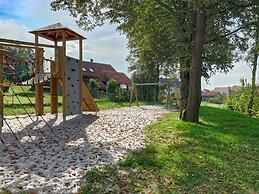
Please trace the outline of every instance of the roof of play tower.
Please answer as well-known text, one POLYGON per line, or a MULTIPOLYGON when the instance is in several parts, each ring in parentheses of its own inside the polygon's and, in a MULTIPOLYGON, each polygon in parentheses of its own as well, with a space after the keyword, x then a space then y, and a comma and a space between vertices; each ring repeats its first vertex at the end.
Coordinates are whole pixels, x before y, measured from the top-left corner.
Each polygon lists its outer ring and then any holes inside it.
POLYGON ((84 39, 86 38, 76 32, 67 27, 60 23, 56 23, 56 24, 51 25, 35 30, 29 32, 33 34, 38 34, 39 36, 47 39, 53 41, 58 41, 56 42, 62 41, 62 32, 65 32, 66 36, 66 41, 75 40, 84 39))

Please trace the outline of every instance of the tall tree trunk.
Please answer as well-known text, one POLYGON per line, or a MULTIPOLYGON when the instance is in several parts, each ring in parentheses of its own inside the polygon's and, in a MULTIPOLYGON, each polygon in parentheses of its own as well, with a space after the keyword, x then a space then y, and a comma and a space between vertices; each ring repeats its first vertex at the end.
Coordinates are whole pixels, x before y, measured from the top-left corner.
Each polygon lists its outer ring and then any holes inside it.
MULTIPOLYGON (((161 65, 157 64, 156 69, 156 82, 159 83, 160 79, 160 66, 161 65)), ((156 94, 155 99, 157 103, 159 99, 158 100, 159 96, 159 85, 155 86, 156 88, 156 92, 155 96, 156 94)))
POLYGON ((186 108, 188 100, 189 90, 189 74, 190 64, 188 60, 183 60, 185 61, 180 62, 180 97, 180 117, 179 117, 181 120, 185 118, 186 108))
POLYGON ((196 29, 194 33, 192 57, 190 68, 190 74, 189 93, 188 100, 186 109, 186 113, 184 116, 183 120, 193 122, 198 122, 199 120, 199 112, 201 100, 201 79, 202 61, 202 57, 205 40, 205 28, 206 20, 205 11, 197 13, 196 20, 196 29))
MULTIPOLYGON (((189 92, 190 72, 191 55, 192 51, 193 32, 189 34, 188 35, 188 31, 186 28, 186 19, 187 15, 185 13, 183 16, 178 18, 180 28, 180 32, 183 36, 182 37, 183 44, 185 45, 182 52, 187 54, 185 56, 181 61, 180 59, 180 114, 179 119, 183 120, 184 121, 186 117, 186 109, 188 100, 189 92)), ((192 13, 194 21, 192 23, 193 30, 196 26, 195 22, 196 22, 195 16, 197 16, 193 10, 192 13)))
MULTIPOLYGON (((258 55, 257 48, 254 53, 254 56, 252 68, 252 84, 250 94, 249 100, 247 108, 247 112, 251 117, 253 113, 252 109, 253 109, 254 100, 256 93, 256 77, 257 67, 258 55)), ((258 41, 257 39, 256 41, 256 45, 257 45, 258 41)))

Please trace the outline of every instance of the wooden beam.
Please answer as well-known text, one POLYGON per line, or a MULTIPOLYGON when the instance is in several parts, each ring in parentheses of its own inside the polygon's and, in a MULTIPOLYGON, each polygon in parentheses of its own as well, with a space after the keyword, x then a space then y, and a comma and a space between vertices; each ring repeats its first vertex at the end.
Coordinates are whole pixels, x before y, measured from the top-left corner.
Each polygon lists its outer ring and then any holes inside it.
POLYGON ((58 112, 58 79, 54 74, 57 70, 57 63, 53 61, 51 63, 51 73, 50 86, 51 102, 51 114, 57 114, 58 112))
POLYGON ((7 50, 0 49, 0 55, 5 56, 6 55, 10 55, 11 53, 7 50))
POLYGON ((137 83, 134 85, 139 86, 145 86, 158 85, 165 85, 168 83, 137 83))
MULTIPOLYGON (((6 43, 15 44, 23 46, 31 46, 36 47, 36 44, 31 42, 23 41, 13 40, 0 38, 0 44, 2 43, 6 43)), ((54 48, 56 47, 54 45, 44 44, 38 44, 39 47, 54 48)))
MULTIPOLYGON (((57 31, 55 37, 56 40, 58 39, 59 31, 57 31)), ((55 40, 56 45, 57 43, 55 40)))
MULTIPOLYGON (((37 111, 37 113, 35 113, 39 116, 44 114, 44 107, 43 94, 44 96, 43 89, 43 83, 38 83, 40 84, 36 84, 35 89, 36 96, 35 103, 35 107, 37 111)), ((39 42, 38 38, 38 34, 35 34, 35 38, 36 54, 35 52, 36 58, 36 74, 38 74, 42 73, 43 65, 43 61, 44 59, 43 54, 44 52, 42 48, 38 48, 38 44, 39 42)))
POLYGON ((136 104, 138 108, 139 106, 138 94, 136 84, 134 86, 135 94, 136 104))
MULTIPOLYGON (((83 42, 82 37, 79 41, 79 52, 80 68, 80 84, 81 82, 80 87, 80 95, 81 99, 80 103, 80 107, 82 107, 83 98, 82 91, 83 87, 82 89, 82 84, 84 84, 82 68, 83 68, 83 42)), ((83 112, 81 108, 81 113, 83 112)))
POLYGON ((62 86, 63 105, 63 121, 67 120, 66 119, 67 113, 67 90, 66 81, 67 83, 66 78, 66 34, 64 30, 62 32, 62 51, 63 51, 60 56, 61 60, 60 67, 62 69, 61 73, 62 81, 63 88, 62 86))
POLYGON ((24 48, 29 49, 27 48, 31 49, 35 49, 35 47, 31 46, 25 46, 16 44, 4 43, 0 43, 0 46, 11 47, 24 48))

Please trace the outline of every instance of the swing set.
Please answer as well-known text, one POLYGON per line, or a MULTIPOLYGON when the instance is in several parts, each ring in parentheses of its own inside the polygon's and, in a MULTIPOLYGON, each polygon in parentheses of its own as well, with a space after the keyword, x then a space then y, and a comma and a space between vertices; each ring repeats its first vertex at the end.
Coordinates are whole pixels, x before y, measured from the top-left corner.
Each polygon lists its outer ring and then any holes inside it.
MULTIPOLYGON (((15 61, 15 56, 11 56, 9 52, 5 50, 0 50, 0 141, 5 145, 1 136, 4 123, 18 142, 19 140, 10 125, 9 120, 17 119, 18 122, 23 126, 19 116, 14 113, 14 118, 4 118, 4 104, 8 105, 12 104, 8 100, 4 91, 5 86, 9 88, 18 102, 26 116, 29 117, 35 127, 39 129, 37 123, 29 113, 16 92, 15 91, 14 87, 19 87, 23 94, 26 98, 30 105, 34 107, 37 117, 41 119, 52 132, 52 128, 44 118, 44 103, 43 86, 46 81, 50 81, 51 111, 52 114, 58 114, 58 97, 59 83, 62 88, 62 96, 63 120, 65 121, 67 116, 82 114, 83 111, 90 112, 98 112, 99 110, 82 78, 83 43, 84 37, 61 24, 57 22, 57 24, 52 25, 29 32, 35 35, 35 42, 30 42, 5 39, 0 38, 0 46, 33 49, 35 50, 35 57, 34 61, 20 62, 15 61), (66 56, 66 49, 67 41, 79 41, 79 60, 75 60, 66 56), (23 86, 31 86, 35 85, 35 103, 30 99, 23 86), (49 48, 53 50, 55 58, 54 60, 46 60, 44 57, 44 48, 49 48), (53 44, 43 44, 39 42, 39 37, 44 38, 53 42, 53 44), (44 61, 50 62, 50 66, 45 72, 43 67, 44 61)), ((30 138, 32 137, 28 134, 30 138)))
POLYGON ((166 108, 172 108, 172 100, 170 90, 171 92, 171 87, 172 87, 170 82, 166 83, 133 83, 132 86, 130 101, 129 107, 130 106, 133 104, 133 98, 135 97, 136 102, 136 106, 139 107, 139 101, 140 97, 138 93, 138 89, 140 86, 141 92, 142 90, 141 95, 142 95, 141 98, 143 101, 144 97, 144 93, 143 91, 144 87, 153 86, 154 88, 154 102, 157 103, 157 96, 159 96, 159 93, 157 93, 157 86, 159 91, 159 87, 164 85, 165 87, 166 85, 167 91, 166 104, 166 108))

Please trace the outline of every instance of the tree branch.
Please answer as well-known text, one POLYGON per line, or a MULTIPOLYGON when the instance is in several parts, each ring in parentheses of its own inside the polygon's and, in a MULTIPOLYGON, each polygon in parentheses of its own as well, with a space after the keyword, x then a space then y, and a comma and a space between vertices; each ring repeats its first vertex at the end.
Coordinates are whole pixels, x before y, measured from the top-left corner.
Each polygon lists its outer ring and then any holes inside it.
POLYGON ((245 25, 243 26, 242 26, 233 31, 230 32, 226 34, 216 38, 206 41, 205 44, 207 44, 221 39, 236 33, 241 30, 245 28, 246 27, 248 26, 245 25))

